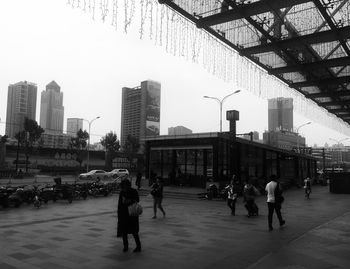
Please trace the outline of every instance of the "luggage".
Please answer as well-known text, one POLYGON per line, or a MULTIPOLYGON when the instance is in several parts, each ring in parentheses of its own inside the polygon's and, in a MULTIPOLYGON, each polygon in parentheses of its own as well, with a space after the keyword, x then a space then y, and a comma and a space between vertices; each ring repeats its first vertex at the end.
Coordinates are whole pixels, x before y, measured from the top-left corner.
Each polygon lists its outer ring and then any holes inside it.
POLYGON ((253 201, 254 202, 249 202, 245 204, 245 206, 248 212, 248 217, 253 216, 258 216, 259 214, 259 209, 255 202, 253 201))

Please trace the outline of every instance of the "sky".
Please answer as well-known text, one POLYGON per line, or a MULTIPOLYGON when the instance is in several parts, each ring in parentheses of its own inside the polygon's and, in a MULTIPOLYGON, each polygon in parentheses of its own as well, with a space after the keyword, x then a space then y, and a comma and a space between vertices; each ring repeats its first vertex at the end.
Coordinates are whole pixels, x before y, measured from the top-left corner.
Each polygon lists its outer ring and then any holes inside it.
MULTIPOLYGON (((53 79, 59 84, 64 95, 64 131, 66 127, 66 119, 75 117, 90 120, 98 116, 102 117, 91 124, 91 142, 98 142, 107 132, 114 131, 120 139, 121 105, 122 87, 132 87, 139 86, 141 81, 151 79, 161 83, 161 104, 160 135, 166 135, 169 127, 181 125, 190 129, 194 132, 219 132, 219 104, 214 100, 203 98, 204 95, 216 97, 220 99, 236 90, 229 84, 207 72, 202 66, 166 53, 164 49, 146 40, 139 40, 139 32, 130 30, 128 34, 118 31, 107 22, 103 23, 100 19, 93 20, 90 15, 68 5, 66 0, 0 0, 0 135, 4 135, 5 127, 8 85, 24 80, 38 84, 36 119, 40 123, 40 94, 53 79)), ((258 130, 261 139, 268 126, 267 100, 258 98, 245 90, 226 99, 223 108, 223 131, 228 131, 229 125, 225 118, 225 110, 235 110, 240 111, 240 119, 237 123, 237 133, 245 133, 258 130)), ((300 134, 306 137, 306 143, 310 146, 337 143, 329 139, 341 140, 347 138, 342 134, 313 122, 299 129, 300 134)), ((310 120, 294 112, 294 126, 298 127, 310 120)), ((350 144, 349 140, 342 143, 345 145, 350 144)), ((87 123, 84 123, 84 129, 88 129, 87 123)))

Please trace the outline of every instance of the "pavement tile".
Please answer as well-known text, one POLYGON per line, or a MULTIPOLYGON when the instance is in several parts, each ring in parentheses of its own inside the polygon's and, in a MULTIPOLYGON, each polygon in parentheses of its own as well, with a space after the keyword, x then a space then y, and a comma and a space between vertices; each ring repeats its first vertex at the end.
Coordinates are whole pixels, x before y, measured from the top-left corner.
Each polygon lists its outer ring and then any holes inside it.
POLYGON ((43 246, 35 245, 37 244, 28 244, 26 245, 22 245, 21 247, 32 250, 35 250, 43 248, 43 246))
POLYGON ((19 252, 15 252, 17 253, 13 253, 9 255, 7 255, 18 260, 22 260, 30 258, 32 256, 19 252))
POLYGON ((17 267, 10 265, 6 263, 0 263, 0 268, 3 269, 17 269, 17 267))
MULTIPOLYGON (((36 211, 31 207, 24 207, 4 211, 0 210, 0 259, 2 263, 19 269, 36 268, 69 268, 78 269, 123 268, 127 269, 140 268, 201 268, 239 269, 244 268, 275 268, 272 265, 282 268, 313 268, 320 263, 328 264, 332 268, 346 268, 348 256, 350 215, 349 211, 350 195, 331 195, 326 188, 316 186, 309 201, 303 199, 301 190, 291 190, 285 193, 286 201, 282 211, 288 225, 282 229, 277 228, 272 232, 267 232, 267 209, 264 197, 257 197, 261 215, 255 218, 247 218, 245 209, 241 203, 237 203, 236 216, 231 216, 229 210, 223 201, 202 201, 165 198, 163 203, 168 217, 152 220, 152 199, 141 197, 145 210, 140 219, 140 235, 143 249, 141 253, 133 254, 134 240, 129 237, 130 249, 128 253, 122 253, 122 239, 115 237, 117 222, 115 210, 118 196, 96 198, 83 201, 75 201, 71 204, 65 203, 50 203, 36 211)), ((277 221, 274 215, 275 226, 277 221)))

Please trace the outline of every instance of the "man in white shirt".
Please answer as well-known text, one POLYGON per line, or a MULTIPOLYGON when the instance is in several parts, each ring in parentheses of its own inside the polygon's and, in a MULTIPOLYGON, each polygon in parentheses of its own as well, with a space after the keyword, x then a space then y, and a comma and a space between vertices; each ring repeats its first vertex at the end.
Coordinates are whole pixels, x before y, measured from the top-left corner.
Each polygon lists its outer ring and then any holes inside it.
POLYGON ((284 226, 285 222, 282 217, 281 212, 281 203, 277 201, 276 202, 275 195, 276 191, 282 192, 280 185, 277 181, 277 179, 276 175, 271 175, 270 177, 270 181, 266 186, 265 190, 267 193, 268 216, 268 223, 269 231, 273 231, 272 220, 274 211, 276 211, 277 216, 279 220, 280 226, 284 226), (278 188, 277 190, 275 189, 278 188))

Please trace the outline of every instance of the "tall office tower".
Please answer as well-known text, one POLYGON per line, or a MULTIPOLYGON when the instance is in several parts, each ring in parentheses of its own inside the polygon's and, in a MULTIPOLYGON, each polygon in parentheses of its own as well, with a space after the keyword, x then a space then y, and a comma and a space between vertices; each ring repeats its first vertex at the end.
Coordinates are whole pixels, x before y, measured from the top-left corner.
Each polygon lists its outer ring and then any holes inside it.
POLYGON ((15 138, 16 133, 24 129, 24 118, 35 120, 36 112, 37 90, 36 84, 25 81, 23 82, 19 82, 15 84, 10 84, 8 87, 7 113, 6 118, 6 127, 5 134, 11 138, 15 138))
POLYGON ((60 86, 54 81, 52 81, 46 86, 46 90, 41 92, 41 101, 40 122, 40 126, 44 129, 46 133, 63 133, 64 112, 63 101, 63 94, 60 90, 60 86))
POLYGON ((142 152, 144 143, 141 139, 147 136, 155 136, 159 135, 160 125, 160 96, 161 84, 157 82, 149 80, 141 82, 141 86, 133 88, 124 87, 122 90, 122 100, 121 123, 121 146, 124 146, 128 135, 131 135, 135 137, 139 140, 141 150, 142 152))
POLYGON ((268 102, 268 131, 284 130, 289 131, 293 131, 293 100, 292 98, 288 98, 278 97, 280 98, 269 99, 268 102))
POLYGON ((83 119, 79 118, 68 118, 67 121, 67 135, 74 136, 72 137, 76 136, 77 132, 81 129, 83 129, 83 119))
POLYGON ((192 134, 192 130, 189 129, 183 126, 177 126, 175 127, 169 127, 168 130, 168 135, 181 135, 192 134))

